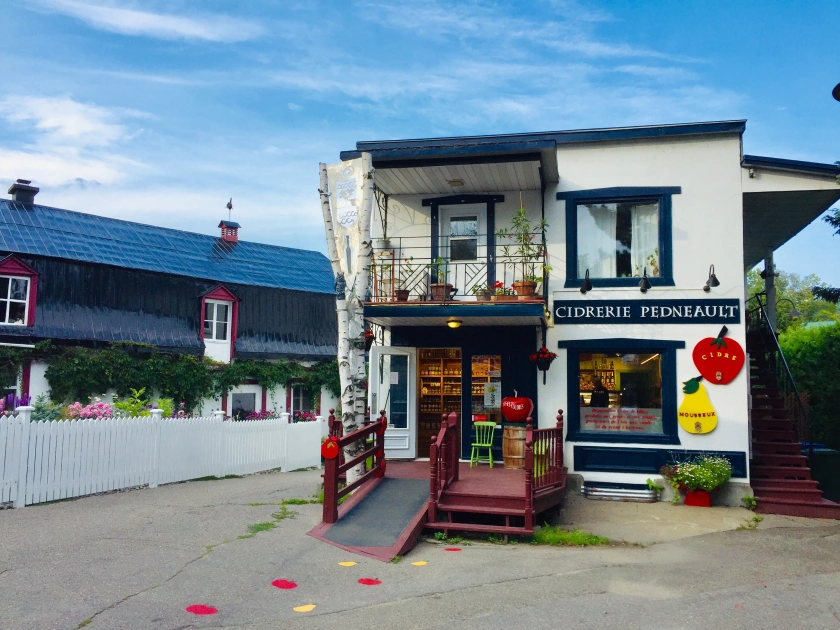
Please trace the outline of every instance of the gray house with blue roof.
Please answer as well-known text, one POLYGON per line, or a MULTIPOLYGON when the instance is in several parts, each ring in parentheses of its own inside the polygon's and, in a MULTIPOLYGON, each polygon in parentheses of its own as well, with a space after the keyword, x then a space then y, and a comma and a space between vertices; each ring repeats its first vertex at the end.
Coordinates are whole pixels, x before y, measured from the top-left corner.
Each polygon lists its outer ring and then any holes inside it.
MULTIPOLYGON (((238 238, 239 224, 222 220, 220 237, 152 226, 35 204, 37 188, 20 179, 8 189, 12 200, 0 200, 0 344, 28 346, 40 341, 94 347, 117 342, 149 344, 162 352, 205 356, 224 363, 240 359, 290 359, 312 362, 335 358, 337 332, 332 271, 327 257, 317 252, 243 241, 238 238)), ((45 391, 44 368, 36 364, 25 367, 19 391, 36 395, 45 391)), ((268 405, 265 392, 254 392, 256 412, 268 405)), ((221 400, 222 409, 237 401, 221 400)), ((290 391, 284 406, 292 404, 290 391)))

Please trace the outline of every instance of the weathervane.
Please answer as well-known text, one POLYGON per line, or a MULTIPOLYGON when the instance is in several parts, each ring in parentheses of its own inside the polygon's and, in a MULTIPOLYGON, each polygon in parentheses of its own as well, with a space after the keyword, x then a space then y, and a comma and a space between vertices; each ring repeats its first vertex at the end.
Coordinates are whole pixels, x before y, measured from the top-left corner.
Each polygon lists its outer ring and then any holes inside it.
POLYGON ((229 213, 229 222, 231 219, 231 214, 233 206, 232 202, 232 198, 231 197, 228 203, 227 203, 225 207, 228 209, 229 213))

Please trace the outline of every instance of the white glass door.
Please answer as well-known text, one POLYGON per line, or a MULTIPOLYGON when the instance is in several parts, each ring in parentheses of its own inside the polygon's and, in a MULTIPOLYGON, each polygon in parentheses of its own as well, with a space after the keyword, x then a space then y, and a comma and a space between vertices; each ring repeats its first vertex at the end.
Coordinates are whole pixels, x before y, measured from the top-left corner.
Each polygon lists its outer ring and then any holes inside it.
POLYGON ((416 394, 416 348, 372 346, 371 350, 370 369, 370 390, 371 416, 377 416, 384 408, 389 425, 384 438, 386 459, 412 459, 416 457, 416 433, 417 429, 416 394))

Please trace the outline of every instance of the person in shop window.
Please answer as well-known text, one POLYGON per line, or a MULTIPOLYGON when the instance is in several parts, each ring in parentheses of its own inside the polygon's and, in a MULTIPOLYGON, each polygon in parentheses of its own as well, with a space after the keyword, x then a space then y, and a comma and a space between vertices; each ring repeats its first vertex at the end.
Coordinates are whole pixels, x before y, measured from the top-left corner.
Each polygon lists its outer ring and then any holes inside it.
POLYGON ((607 408, 609 405, 609 392, 603 385, 601 377, 596 375, 593 379, 594 386, 590 400, 590 407, 607 408))

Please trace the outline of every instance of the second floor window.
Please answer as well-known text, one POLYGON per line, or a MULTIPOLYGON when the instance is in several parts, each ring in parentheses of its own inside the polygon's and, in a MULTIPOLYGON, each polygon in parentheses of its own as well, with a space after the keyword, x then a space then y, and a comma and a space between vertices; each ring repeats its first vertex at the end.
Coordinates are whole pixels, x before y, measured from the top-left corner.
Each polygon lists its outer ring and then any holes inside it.
POLYGON ((0 324, 22 325, 26 325, 27 321, 27 315, 30 280, 28 278, 0 276, 0 324))
POLYGON ((476 260, 478 256, 478 216, 452 216, 449 221, 449 242, 450 254, 449 259, 453 261, 463 261, 476 260))
POLYGON ((230 303, 210 300, 205 301, 204 326, 204 339, 212 341, 227 341, 229 337, 229 327, 231 308, 230 303))
POLYGON ((659 204, 657 200, 640 200, 627 202, 581 203, 577 205, 577 275, 582 278, 587 268, 592 278, 626 278, 642 276, 646 267, 648 277, 660 277, 659 246, 659 204))

